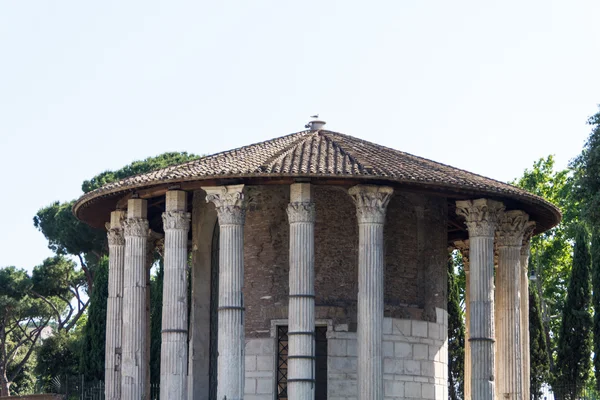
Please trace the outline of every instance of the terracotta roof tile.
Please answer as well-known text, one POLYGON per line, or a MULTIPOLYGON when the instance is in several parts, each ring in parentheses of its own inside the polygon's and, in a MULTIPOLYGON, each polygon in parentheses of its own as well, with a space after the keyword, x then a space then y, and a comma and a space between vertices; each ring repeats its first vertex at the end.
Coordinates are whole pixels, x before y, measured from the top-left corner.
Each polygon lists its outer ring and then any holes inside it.
POLYGON ((513 196, 552 209, 558 222, 561 216, 557 208, 542 199, 516 187, 485 177, 340 133, 324 130, 317 131, 304 131, 204 157, 196 160, 135 176, 111 183, 84 195, 75 205, 75 210, 93 199, 122 191, 172 182, 221 178, 282 176, 372 178, 430 186, 439 186, 450 187, 456 190, 473 190, 513 196))

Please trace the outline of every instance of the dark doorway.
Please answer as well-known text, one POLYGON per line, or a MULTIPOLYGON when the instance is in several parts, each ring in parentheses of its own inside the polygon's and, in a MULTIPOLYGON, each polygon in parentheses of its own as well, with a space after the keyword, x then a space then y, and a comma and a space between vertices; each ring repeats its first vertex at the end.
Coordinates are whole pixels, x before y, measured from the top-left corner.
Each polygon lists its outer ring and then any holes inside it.
MULTIPOLYGON (((315 400, 327 400, 327 339, 326 335, 327 331, 327 326, 316 326, 315 331, 315 400)), ((277 360, 276 391, 278 400, 288 400, 287 392, 288 352, 288 326, 277 326, 277 360)))
POLYGON ((218 314, 219 282, 219 246, 220 230, 218 222, 214 226, 211 248, 211 275, 210 312, 210 333, 209 356, 209 400, 217 400, 217 376, 218 366, 217 362, 218 352, 218 314))

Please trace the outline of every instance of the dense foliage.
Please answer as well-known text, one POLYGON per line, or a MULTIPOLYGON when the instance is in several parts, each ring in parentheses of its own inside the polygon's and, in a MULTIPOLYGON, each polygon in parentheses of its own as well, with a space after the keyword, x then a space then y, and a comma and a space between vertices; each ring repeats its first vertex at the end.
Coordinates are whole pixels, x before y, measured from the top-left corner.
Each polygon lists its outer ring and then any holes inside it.
POLYGON ((43 341, 37 353, 37 363, 35 367, 35 372, 40 378, 39 384, 45 391, 50 392, 54 389, 55 378, 64 379, 64 377, 77 375, 79 371, 78 367, 80 350, 77 334, 74 332, 61 331, 43 341))
POLYGON ((529 323, 530 345, 530 394, 534 400, 540 399, 542 395, 542 388, 544 384, 549 382, 549 378, 550 366, 546 341, 546 336, 542 320, 542 316, 538 294, 536 289, 531 286, 529 288, 529 323))
POLYGON ((593 350, 594 356, 593 361, 595 376, 596 389, 600 391, 600 227, 593 227, 591 246, 592 272, 592 297, 593 319, 593 350))
POLYGON ((104 372, 106 329, 106 313, 108 294, 108 257, 103 257, 97 268, 95 276, 95 289, 90 298, 90 305, 88 309, 88 315, 87 322, 83 330, 80 358, 80 373, 83 374, 87 381, 100 380, 104 380, 104 372))
POLYGON ((194 160, 199 158, 199 156, 185 152, 169 152, 156 156, 147 158, 139 161, 135 161, 128 165, 116 171, 106 171, 97 175, 91 179, 83 182, 82 187, 83 192, 86 193, 98 188, 106 184, 126 178, 131 176, 148 172, 166 167, 172 165, 194 160))
MULTIPOLYGON (((47 386, 59 376, 83 373, 86 379, 104 379, 104 354, 108 273, 106 235, 104 231, 94 229, 76 219, 71 211, 74 201, 68 202, 56 202, 39 210, 33 219, 34 226, 41 231, 48 241, 48 247, 56 254, 34 267, 31 275, 22 269, 10 266, 0 268, 0 395, 21 394, 33 391, 37 375, 42 386, 47 386), (43 333, 50 336, 42 341, 43 333)), ((199 158, 197 155, 185 153, 168 153, 134 162, 116 171, 106 171, 83 183, 82 190, 87 192, 118 179, 199 158)), ((160 352, 160 316, 162 295, 162 273, 153 278, 152 289, 154 323, 152 347, 154 353, 160 352)), ((158 375, 158 369, 154 367, 153 374, 158 375)), ((154 365, 158 358, 153 355, 154 365)))
POLYGON ((465 331, 463 313, 460 304, 460 298, 458 286, 456 282, 455 261, 454 257, 450 256, 448 262, 448 301, 447 305, 448 309, 448 378, 449 400, 460 400, 464 398, 464 361, 465 331))
MULTIPOLYGON (((539 310, 541 314, 543 330, 547 345, 548 359, 552 373, 554 374, 558 336, 563 308, 566 298, 567 286, 572 264, 572 241, 573 231, 572 226, 578 219, 578 211, 576 205, 572 200, 573 182, 569 169, 556 171, 554 167, 555 162, 552 156, 535 161, 532 168, 525 170, 522 177, 512 183, 551 202, 558 205, 563 213, 563 219, 557 226, 539 235, 534 236, 531 241, 531 253, 529 265, 529 269, 536 278, 531 284, 530 289, 536 290, 536 296, 540 301, 539 310)), ((532 364, 536 361, 532 358, 531 371, 532 377, 536 370, 543 367, 532 364)), ((545 382, 550 384, 550 379, 545 382)))
POLYGON ((596 389, 600 391, 600 111, 588 119, 588 124, 592 126, 592 130, 584 147, 581 154, 573 161, 572 166, 575 172, 575 196, 580 204, 582 218, 586 222, 592 233, 592 286, 593 296, 592 303, 594 314, 593 330, 595 379, 596 389))
MULTIPOLYGON (((104 360, 107 292, 108 288, 108 274, 106 232, 92 228, 76 219, 72 212, 73 201, 61 203, 56 202, 39 210, 34 219, 34 226, 40 230, 47 239, 49 248, 59 256, 71 256, 77 258, 82 269, 70 278, 78 281, 76 309, 70 315, 68 323, 61 321, 62 315, 54 315, 60 326, 71 329, 86 311, 87 319, 80 337, 75 335, 67 335, 65 340, 82 341, 72 345, 68 348, 78 348, 80 364, 77 369, 87 380, 104 379, 104 360), (90 301, 79 301, 84 298, 79 295, 79 291, 87 292, 90 301)), ((176 164, 196 159, 200 157, 194 154, 170 152, 132 163, 116 171, 105 171, 82 183, 82 191, 88 192, 108 183, 137 174, 148 172, 176 164)), ((44 265, 39 271, 50 275, 63 264, 55 261, 51 270, 44 265)), ((58 280, 53 290, 61 290, 63 282, 58 280)), ((152 348, 160 348, 160 342, 152 348)), ((43 376, 46 381, 53 377, 43 376)), ((161 296, 153 296, 156 301, 161 296)), ((61 258, 62 263, 68 262, 61 258)))
POLYGON ((7 396, 11 394, 11 387, 22 374, 41 336, 43 330, 51 318, 51 310, 45 303, 32 295, 31 290, 33 286, 32 278, 23 270, 12 266, 0 268, 0 396, 7 396))
POLYGON ((592 343, 592 316, 590 312, 591 300, 591 258, 589 248, 589 235, 583 226, 578 226, 575 230, 575 240, 572 270, 568 288, 567 297, 563 312, 558 342, 555 388, 560 392, 563 399, 575 399, 586 385, 590 374, 592 343))

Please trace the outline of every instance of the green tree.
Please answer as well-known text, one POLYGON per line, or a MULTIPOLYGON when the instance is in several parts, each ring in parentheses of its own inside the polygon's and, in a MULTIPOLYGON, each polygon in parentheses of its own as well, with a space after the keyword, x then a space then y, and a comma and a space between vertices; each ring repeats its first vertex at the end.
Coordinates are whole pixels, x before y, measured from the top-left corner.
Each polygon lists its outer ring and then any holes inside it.
POLYGON ((596 227, 600 227, 600 111, 588 119, 587 123, 592 126, 592 130, 588 138, 580 155, 573 160, 571 167, 575 172, 575 183, 574 187, 575 197, 581 206, 583 217, 587 222, 596 227))
POLYGON ((135 175, 145 173, 172 165, 179 164, 201 158, 199 156, 185 152, 168 152, 157 156, 149 157, 143 160, 135 161, 128 165, 116 171, 106 171, 97 175, 91 179, 83 182, 82 187, 83 192, 86 193, 112 182, 117 181, 135 175))
MULTIPOLYGON (((547 345, 548 357, 552 377, 554 375, 556 362, 557 339, 561 324, 561 319, 567 291, 567 284, 571 270, 572 260, 572 225, 577 222, 579 213, 578 204, 573 197, 573 181, 571 171, 567 169, 556 172, 554 159, 551 155, 546 158, 542 158, 533 163, 532 169, 526 169, 521 177, 512 183, 559 206, 563 214, 563 219, 557 226, 543 233, 532 238, 529 270, 533 272, 537 278, 532 286, 541 302, 539 310, 542 314, 542 322, 547 345)), ((535 366, 532 358, 531 375, 535 374, 535 366)))
POLYGON ((546 337, 542 321, 542 315, 540 307, 540 303, 537 291, 531 285, 529 288, 529 321, 530 343, 530 392, 532 397, 536 400, 540 398, 542 394, 541 390, 544 383, 549 382, 549 360, 546 341, 546 337))
POLYGON ((79 338, 77 333, 63 330, 44 340, 38 350, 37 357, 37 364, 35 367, 35 371, 41 382, 45 390, 49 392, 52 390, 52 380, 55 378, 60 378, 77 375, 79 371, 78 366, 80 350, 79 347, 79 338))
MULTIPOLYGON (((81 347, 81 372, 89 379, 103 379, 105 335, 105 318, 107 295, 107 266, 104 258, 108 252, 106 241, 106 232, 91 227, 77 220, 72 212, 73 201, 68 202, 56 202, 39 210, 33 220, 34 226, 40 230, 48 240, 49 248, 59 255, 71 255, 79 260, 85 279, 85 284, 81 289, 87 291, 90 300, 76 310, 71 321, 71 327, 77 324, 77 319, 83 316, 89 304, 88 317, 83 332, 81 347), (95 277, 100 273, 100 278, 95 277), (95 294, 96 289, 100 292, 95 294)), ((82 183, 82 192, 88 192, 104 185, 133 175, 147 172, 199 158, 199 156, 182 152, 169 152, 132 163, 116 171, 105 171, 82 183)))
POLYGON ((30 291, 33 296, 40 299, 51 309, 54 328, 57 331, 68 330, 72 329, 87 306, 88 300, 84 299, 82 291, 84 289, 86 280, 82 271, 77 267, 76 263, 60 255, 44 259, 42 264, 34 267, 32 274, 32 286, 30 291))
POLYGON ((11 392, 11 385, 18 380, 26 367, 35 347, 39 340, 43 330, 47 325, 51 317, 48 308, 43 302, 29 295, 32 284, 32 280, 25 270, 12 267, 0 268, 0 396, 9 396, 11 392))
POLYGON ((90 298, 90 305, 88 309, 88 315, 86 324, 83 329, 83 336, 81 340, 80 371, 88 381, 104 379, 105 346, 106 334, 106 314, 108 294, 108 258, 103 256, 96 270, 95 279, 95 288, 90 298))
POLYGON ((572 166, 575 171, 575 191, 577 199, 581 204, 582 215, 592 232, 592 283, 594 319, 593 335, 594 349, 594 364, 596 389, 600 390, 600 111, 588 119, 588 124, 592 126, 592 130, 584 147, 581 154, 572 162, 572 166))
MULTIPOLYGON (((107 254, 106 235, 104 231, 93 228, 78 220, 72 213, 74 200, 69 202, 55 202, 39 210, 33 219, 34 226, 42 232, 48 241, 48 247, 58 255, 71 255, 78 258, 86 277, 88 294, 92 293, 93 287, 94 269, 101 257, 107 254)), ((106 184, 134 175, 147 172, 199 158, 199 156, 182 152, 168 152, 157 156, 149 157, 143 160, 134 162, 116 171, 105 171, 82 183, 82 189, 85 194, 106 184)))
POLYGON ((459 400, 464 398, 464 361, 465 331, 463 313, 460 304, 460 298, 458 286, 456 282, 455 259, 450 255, 448 262, 448 302, 447 306, 448 312, 448 376, 449 398, 452 400, 459 400))
POLYGON ((593 344, 594 356, 593 360, 595 375, 595 381, 596 389, 600 391, 600 227, 593 226, 592 229, 591 254, 592 264, 592 304, 594 313, 593 320, 593 344))
POLYGON ((33 220, 34 226, 42 232, 48 241, 48 246, 56 255, 72 255, 78 259, 86 279, 87 289, 90 294, 93 288, 93 269, 100 257, 107 252, 105 244, 106 236, 104 232, 93 228, 75 218, 72 212, 74 201, 62 203, 56 202, 39 210, 33 220))
POLYGON ((568 288, 567 297, 563 313, 558 341, 557 368, 555 391, 561 394, 561 398, 569 400, 577 398, 589 378, 591 363, 592 341, 591 333, 592 329, 592 317, 590 312, 591 302, 591 258, 589 248, 589 236, 583 225, 575 228, 575 240, 572 270, 568 288))

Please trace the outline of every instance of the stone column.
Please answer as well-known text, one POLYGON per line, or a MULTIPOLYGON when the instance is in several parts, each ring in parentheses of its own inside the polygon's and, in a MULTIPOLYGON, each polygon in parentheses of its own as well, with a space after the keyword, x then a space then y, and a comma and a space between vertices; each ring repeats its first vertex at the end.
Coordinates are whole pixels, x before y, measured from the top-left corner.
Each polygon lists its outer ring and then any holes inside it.
POLYGON ((521 334, 521 301, 520 296, 521 278, 520 255, 525 227, 528 221, 528 215, 522 211, 514 210, 505 212, 501 220, 497 233, 499 258, 498 263, 497 280, 498 318, 498 326, 496 326, 498 367, 497 373, 499 387, 498 394, 503 398, 519 400, 523 400, 523 387, 522 376, 523 372, 521 334))
POLYGON ((125 252, 125 241, 123 233, 123 221, 125 217, 125 212, 120 210, 111 212, 111 221, 107 224, 108 232, 109 258, 109 274, 107 308, 106 325, 105 373, 105 396, 107 400, 121 400, 121 355, 123 291, 124 258, 125 252))
POLYGON ((471 348, 470 341, 468 340, 470 331, 469 327, 470 323, 470 276, 469 253, 469 240, 459 241, 454 243, 456 248, 461 252, 465 274, 465 337, 464 360, 464 400, 471 400, 471 348))
POLYGON ((149 364, 146 358, 147 336, 146 310, 147 284, 147 246, 149 231, 149 224, 147 219, 147 201, 142 199, 129 199, 128 204, 127 218, 124 222, 125 244, 124 289, 123 302, 122 363, 122 387, 121 392, 123 400, 138 400, 147 398, 149 394, 149 388, 146 382, 149 364))
POLYGON ((521 299, 520 306, 521 314, 520 329, 522 341, 523 389, 523 400, 530 400, 530 347, 529 324, 529 273, 528 269, 530 250, 530 242, 535 226, 535 222, 531 221, 525 225, 523 239, 523 243, 520 254, 521 278, 521 299))
POLYGON ((494 355, 495 347, 494 324, 494 236, 495 230, 504 209, 502 203, 485 199, 456 201, 456 214, 466 218, 466 224, 469 234, 470 260, 470 307, 469 338, 471 349, 471 398, 477 400, 491 400, 495 398, 494 377, 494 355))
POLYGON ((359 230, 358 281, 359 288, 358 297, 357 328, 358 368, 358 400, 383 400, 383 361, 382 354, 384 298, 384 244, 383 231, 387 206, 393 192, 393 188, 388 187, 365 185, 358 185, 351 188, 349 192, 356 204, 359 230))
POLYGON ((314 235, 315 207, 311 195, 311 185, 307 183, 296 183, 291 185, 290 202, 287 211, 290 227, 289 259, 290 263, 289 278, 289 307, 288 326, 289 330, 288 371, 288 396, 290 400, 309 400, 314 399, 314 343, 315 321, 314 268, 314 235))
POLYGON ((165 234, 164 245, 164 273, 162 319, 160 383, 160 397, 164 399, 181 400, 187 399, 187 391, 188 341, 188 283, 187 246, 191 215, 187 211, 187 192, 174 190, 166 192, 166 210, 162 216, 165 234))
POLYGON ((243 286, 244 281, 243 262, 243 230, 245 218, 244 185, 233 185, 216 187, 203 187, 207 194, 206 200, 215 204, 220 230, 219 259, 219 295, 218 318, 218 374, 217 399, 238 400, 243 399, 244 391, 245 367, 244 352, 245 348, 243 286))

